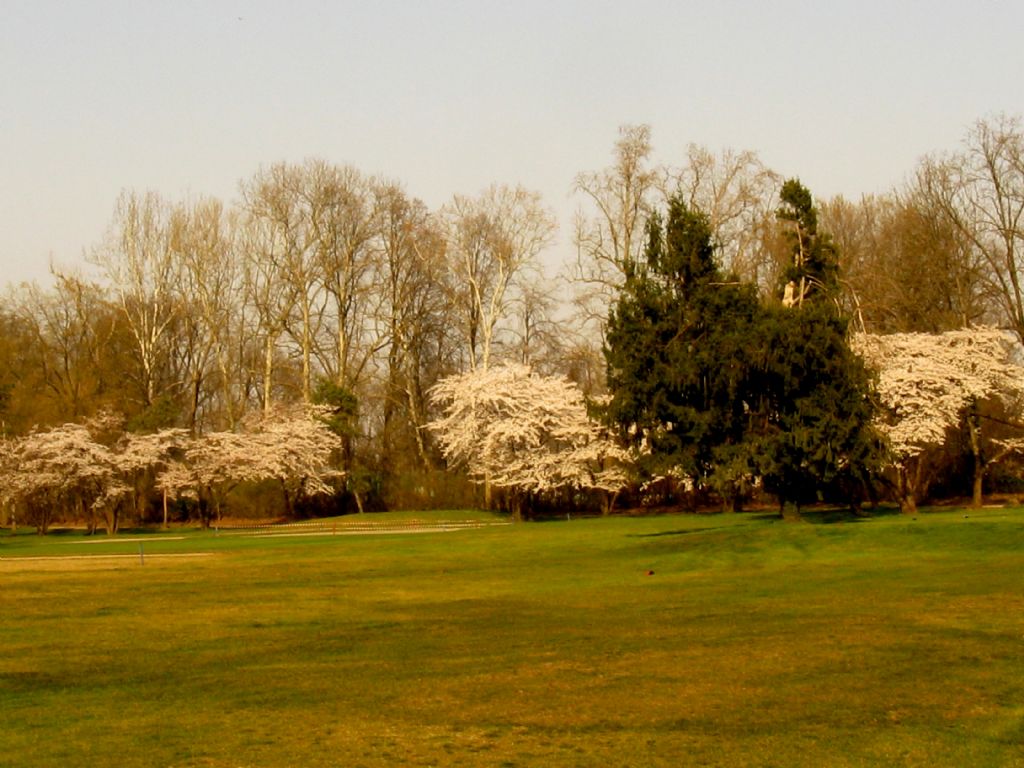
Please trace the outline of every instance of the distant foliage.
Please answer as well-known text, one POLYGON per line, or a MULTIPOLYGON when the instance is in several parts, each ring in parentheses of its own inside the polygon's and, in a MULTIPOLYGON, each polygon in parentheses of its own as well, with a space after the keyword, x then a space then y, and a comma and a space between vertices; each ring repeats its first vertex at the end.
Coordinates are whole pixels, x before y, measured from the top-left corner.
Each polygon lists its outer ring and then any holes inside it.
POLYGON ((115 531, 123 515, 147 522, 162 500, 164 520, 187 511, 208 522, 256 483, 274 508, 332 488, 360 508, 467 503, 471 477, 513 504, 614 501, 628 447, 643 503, 736 506, 771 495, 787 510, 815 501, 859 501, 893 489, 906 502, 931 487, 948 495, 964 494, 970 464, 976 505, 986 482, 1017 483, 1005 459, 1018 452, 1020 410, 1005 388, 950 362, 960 342, 930 340, 931 352, 905 348, 879 370, 882 392, 873 399, 863 360, 850 351, 849 332, 936 332, 993 325, 1024 338, 1024 133, 1020 117, 999 114, 973 124, 958 151, 927 154, 902 186, 852 202, 839 197, 821 204, 798 179, 780 177, 751 152, 680 145, 675 157, 657 157, 649 125, 623 125, 604 167, 577 174, 571 185, 578 205, 560 280, 548 269, 558 223, 540 194, 499 182, 431 208, 401 183, 319 159, 270 163, 240 182, 237 200, 164 198, 159 192, 124 191, 102 239, 86 250, 93 276, 56 272, 51 286, 13 286, 0 302, 0 436, 4 443, 7 512, 45 527, 64 516, 115 531), (580 436, 530 420, 476 433, 511 448, 493 465, 475 464, 429 424, 447 419, 446 376, 511 364, 528 365, 532 372, 516 386, 531 388, 539 374, 578 383, 559 419, 579 425, 580 436), (281 407, 327 405, 317 418, 334 436, 329 445, 281 407), (594 427, 576 419, 588 409, 614 439, 579 437, 594 427), (112 407, 123 413, 123 424, 102 426, 96 417, 112 407), (880 483, 883 438, 890 455, 880 483), (461 474, 443 482, 446 465, 461 474))

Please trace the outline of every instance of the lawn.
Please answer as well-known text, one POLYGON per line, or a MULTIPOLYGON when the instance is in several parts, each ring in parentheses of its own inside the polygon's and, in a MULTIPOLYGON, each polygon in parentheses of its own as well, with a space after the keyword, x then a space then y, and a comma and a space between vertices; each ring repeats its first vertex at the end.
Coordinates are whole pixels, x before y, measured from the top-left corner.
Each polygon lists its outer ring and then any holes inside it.
POLYGON ((0 766, 334 766, 421 765, 568 766, 1024 766, 1024 510, 990 510, 980 514, 948 511, 854 521, 824 517, 793 525, 755 514, 565 520, 444 532, 254 538, 220 532, 132 533, 98 544, 76 532, 49 537, 0 536, 0 766))

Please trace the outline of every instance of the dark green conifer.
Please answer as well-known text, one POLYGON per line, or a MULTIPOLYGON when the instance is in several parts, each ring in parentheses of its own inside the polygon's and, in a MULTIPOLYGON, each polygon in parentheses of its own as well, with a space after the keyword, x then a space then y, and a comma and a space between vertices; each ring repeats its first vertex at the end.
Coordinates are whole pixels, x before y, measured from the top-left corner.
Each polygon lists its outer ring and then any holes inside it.
POLYGON ((610 400, 602 413, 624 441, 646 449, 640 465, 648 477, 687 477, 700 489, 715 491, 728 509, 741 499, 755 477, 778 499, 782 508, 797 513, 801 504, 850 490, 870 465, 875 445, 869 425, 868 373, 847 345, 847 323, 838 306, 838 259, 832 240, 817 230, 816 212, 809 192, 795 180, 785 184, 778 218, 793 223, 793 250, 786 281, 789 301, 760 305, 753 287, 724 274, 717 263, 709 220, 677 197, 670 202, 665 221, 654 215, 649 222, 647 247, 640 262, 627 265, 625 284, 609 318, 606 348, 610 400))
POLYGON ((782 299, 787 305, 802 305, 806 299, 822 295, 833 300, 838 296, 838 279, 839 269, 837 248, 828 234, 818 232, 817 212, 810 193, 796 178, 785 181, 780 192, 780 204, 775 214, 780 221, 791 223, 788 235, 792 242, 791 260, 783 274, 782 299))
POLYGON ((793 223, 791 261, 786 271, 782 305, 767 306, 758 325, 757 360, 751 371, 757 399, 751 410, 758 414, 750 440, 756 445, 757 463, 766 490, 776 495, 784 514, 797 513, 801 503, 822 499, 838 490, 849 494, 873 464, 877 444, 870 426, 869 377, 860 359, 850 351, 847 336, 848 322, 837 301, 839 282, 838 253, 829 235, 818 232, 816 211, 809 191, 795 179, 783 184, 778 219, 793 223))
POLYGON ((743 450, 749 338, 758 307, 754 289, 722 275, 716 261, 710 225, 704 213, 688 208, 679 196, 670 202, 665 225, 657 215, 649 221, 647 246, 641 263, 629 267, 626 283, 609 319, 606 352, 611 400, 604 415, 627 442, 650 447, 640 463, 649 477, 686 475, 700 487, 715 487, 731 505, 737 495, 736 477, 750 474, 751 464, 743 450))

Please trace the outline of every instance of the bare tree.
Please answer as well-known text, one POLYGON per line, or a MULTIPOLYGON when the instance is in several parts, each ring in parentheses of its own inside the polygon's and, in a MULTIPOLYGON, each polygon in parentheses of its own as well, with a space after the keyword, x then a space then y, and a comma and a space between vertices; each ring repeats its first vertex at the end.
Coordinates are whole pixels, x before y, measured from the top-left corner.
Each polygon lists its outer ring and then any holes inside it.
POLYGON ((123 320, 134 342, 135 370, 132 377, 137 385, 143 406, 151 406, 159 395, 175 386, 167 368, 174 340, 171 333, 180 309, 176 294, 179 283, 180 265, 171 246, 168 230, 169 206, 155 193, 140 194, 125 191, 118 200, 113 219, 104 242, 91 255, 90 260, 102 269, 112 288, 123 320))
POLYGON ((340 386, 353 390, 374 350, 375 340, 365 338, 371 326, 371 281, 373 264, 377 252, 378 214, 373 184, 354 168, 332 166, 320 161, 310 161, 303 168, 302 197, 308 223, 310 247, 313 251, 319 280, 330 301, 330 318, 333 323, 333 353, 323 356, 322 364, 332 380, 340 386))
POLYGON ((333 166, 316 159, 299 166, 279 164, 261 172, 242 188, 249 235, 247 249, 249 296, 257 311, 264 344, 264 409, 270 408, 274 362, 279 340, 286 332, 295 342, 301 362, 301 391, 304 402, 311 402, 313 376, 322 372, 339 385, 351 389, 361 376, 373 352, 370 289, 378 231, 372 184, 353 168, 333 166))
POLYGON ((765 277, 764 251, 760 248, 760 229, 772 218, 781 181, 779 175, 767 168, 754 152, 725 149, 716 155, 702 145, 690 144, 687 149, 686 164, 680 168, 668 170, 665 175, 664 199, 681 194, 689 207, 706 213, 712 230, 719 260, 724 272, 732 272, 756 285, 762 285, 765 277))
MULTIPOLYGON (((52 405, 52 416, 64 420, 75 420, 93 413, 105 399, 116 392, 117 364, 111 349, 115 328, 115 322, 101 287, 75 275, 56 273, 52 290, 45 291, 34 285, 24 286, 18 298, 16 309, 22 328, 30 333, 31 344, 22 350, 21 358, 30 362, 32 370, 23 370, 22 375, 30 374, 41 386, 41 392, 52 405)), ((44 413, 36 413, 37 420, 44 413)))
POLYGON ((510 296, 509 289, 526 268, 533 264, 542 250, 552 242, 556 227, 554 216, 542 203, 539 194, 517 187, 493 185, 475 199, 457 195, 443 211, 450 265, 454 276, 452 302, 460 316, 469 369, 488 368, 499 324, 509 313, 510 296))
POLYGON ((226 211, 217 199, 204 199, 190 205, 177 205, 172 221, 172 245, 181 266, 180 300, 182 304, 182 330, 185 342, 182 352, 182 367, 187 375, 186 424, 194 434, 197 429, 201 406, 214 401, 229 428, 234 428, 244 409, 246 373, 238 358, 235 339, 243 333, 243 319, 246 309, 241 266, 238 258, 236 217, 226 211))
POLYGON ((564 371, 565 333, 562 323, 558 323, 559 297, 556 292, 557 285, 545 277, 543 270, 537 268, 526 273, 516 288, 512 309, 515 320, 511 335, 516 361, 549 375, 564 371))
POLYGON ((408 197, 398 183, 381 183, 376 188, 380 256, 375 273, 378 301, 376 313, 378 328, 377 333, 384 359, 381 423, 381 455, 386 467, 395 463, 399 440, 410 439, 418 463, 426 469, 431 463, 421 427, 426 419, 426 390, 437 380, 439 359, 447 353, 452 318, 443 286, 444 272, 444 241, 436 222, 422 202, 408 197))
POLYGON ((290 327, 294 312, 298 307, 303 320, 299 333, 302 374, 301 389, 305 398, 309 400, 313 341, 311 292, 317 280, 313 255, 306 247, 305 223, 296 201, 301 172, 283 163, 261 171, 242 187, 244 221, 243 242, 246 294, 255 311, 256 332, 262 343, 262 403, 265 414, 272 410, 275 369, 281 338, 290 327))
POLYGON ((823 228, 830 232, 838 249, 841 268, 840 279, 844 306, 859 328, 871 332, 938 332, 975 325, 986 321, 989 309, 986 297, 984 264, 971 244, 928 199, 912 181, 903 192, 879 196, 866 196, 856 203, 837 197, 823 204, 820 209, 823 228))
POLYGON ((577 174, 572 190, 584 198, 586 207, 576 214, 574 234, 577 256, 570 278, 577 288, 576 301, 585 323, 603 331, 610 307, 624 280, 624 271, 628 263, 636 261, 643 249, 646 221, 656 202, 662 182, 662 174, 650 165, 651 152, 650 127, 646 125, 626 125, 619 128, 619 137, 615 144, 612 164, 605 169, 577 174))
POLYGON ((992 298, 998 304, 1001 320, 1024 342, 1024 165, 1024 136, 1019 118, 1000 116, 989 120, 981 120, 968 132, 962 151, 944 156, 932 156, 923 160, 918 170, 916 183, 921 195, 940 210, 956 230, 968 240, 987 266, 992 298))

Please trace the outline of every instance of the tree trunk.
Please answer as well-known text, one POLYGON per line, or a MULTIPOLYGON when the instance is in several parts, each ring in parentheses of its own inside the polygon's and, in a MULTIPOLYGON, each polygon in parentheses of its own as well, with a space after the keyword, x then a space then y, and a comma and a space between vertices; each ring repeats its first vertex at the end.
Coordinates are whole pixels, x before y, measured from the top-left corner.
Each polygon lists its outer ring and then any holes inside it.
POLYGON ((514 522, 522 522, 523 518, 523 503, 521 495, 514 491, 510 491, 509 498, 510 508, 514 522))
POLYGON ((140 480, 136 478, 133 482, 131 508, 134 512, 136 522, 140 524, 147 522, 147 504, 148 498, 146 492, 139 489, 140 480))
POLYGON ((203 388, 204 378, 201 372, 197 372, 193 377, 187 422, 190 435, 195 436, 197 432, 198 412, 203 392, 203 388))
POLYGON ((281 480, 282 493, 283 497, 286 519, 291 520, 294 518, 294 506, 292 496, 289 492, 284 480, 281 480))
POLYGON ((980 446, 980 428, 977 417, 977 407, 974 403, 967 417, 968 429, 971 447, 973 463, 972 501, 971 506, 975 509, 981 508, 983 501, 983 479, 985 468, 980 446))
POLYGON ((168 530, 168 492, 164 488, 162 497, 163 515, 163 522, 162 527, 164 530, 168 530))
POLYGON ((424 436, 424 426, 425 420, 421 414, 423 410, 420 406, 422 399, 422 394, 418 385, 414 387, 406 387, 406 391, 418 454, 422 465, 425 470, 430 470, 432 466, 424 436))
POLYGON ((602 496, 602 516, 609 516, 614 508, 619 492, 620 491, 610 492, 605 491, 602 496))
POLYGON ((198 494, 197 504, 200 520, 201 528, 206 531, 210 526, 210 513, 209 509, 210 505, 209 493, 200 487, 198 494))
POLYGON ((900 508, 902 513, 906 515, 916 515, 918 510, 915 496, 912 491, 908 491, 907 493, 902 495, 900 501, 900 508))
POLYGON ((40 535, 47 535, 52 515, 49 505, 44 502, 36 516, 37 521, 36 526, 36 532, 40 535))
POLYGON ((780 515, 783 520, 789 522, 798 522, 802 521, 799 504, 795 502, 783 499, 780 503, 780 515))
POLYGON ((906 515, 917 515, 916 489, 916 483, 912 480, 907 466, 904 464, 899 467, 899 502, 901 512, 906 515))
POLYGON ((106 505, 104 510, 105 526, 107 535, 110 536, 117 533, 118 525, 118 512, 119 502, 106 505))
POLYGON ((273 360, 275 345, 272 335, 268 332, 265 342, 263 374, 263 411, 265 415, 269 415, 271 408, 272 381, 273 369, 273 360))
POLYGON ((739 482, 728 482, 722 493, 722 513, 734 513, 742 511, 743 503, 743 493, 741 489, 743 484, 739 482))
POLYGON ((232 377, 230 376, 223 343, 218 344, 217 355, 217 364, 220 373, 223 399, 227 421, 228 431, 234 431, 236 424, 235 401, 234 394, 231 390, 231 385, 232 377))
POLYGON ((309 297, 307 292, 302 301, 302 320, 303 324, 302 333, 302 388, 303 402, 308 405, 312 402, 311 389, 312 370, 311 368, 312 346, 311 314, 309 297))

